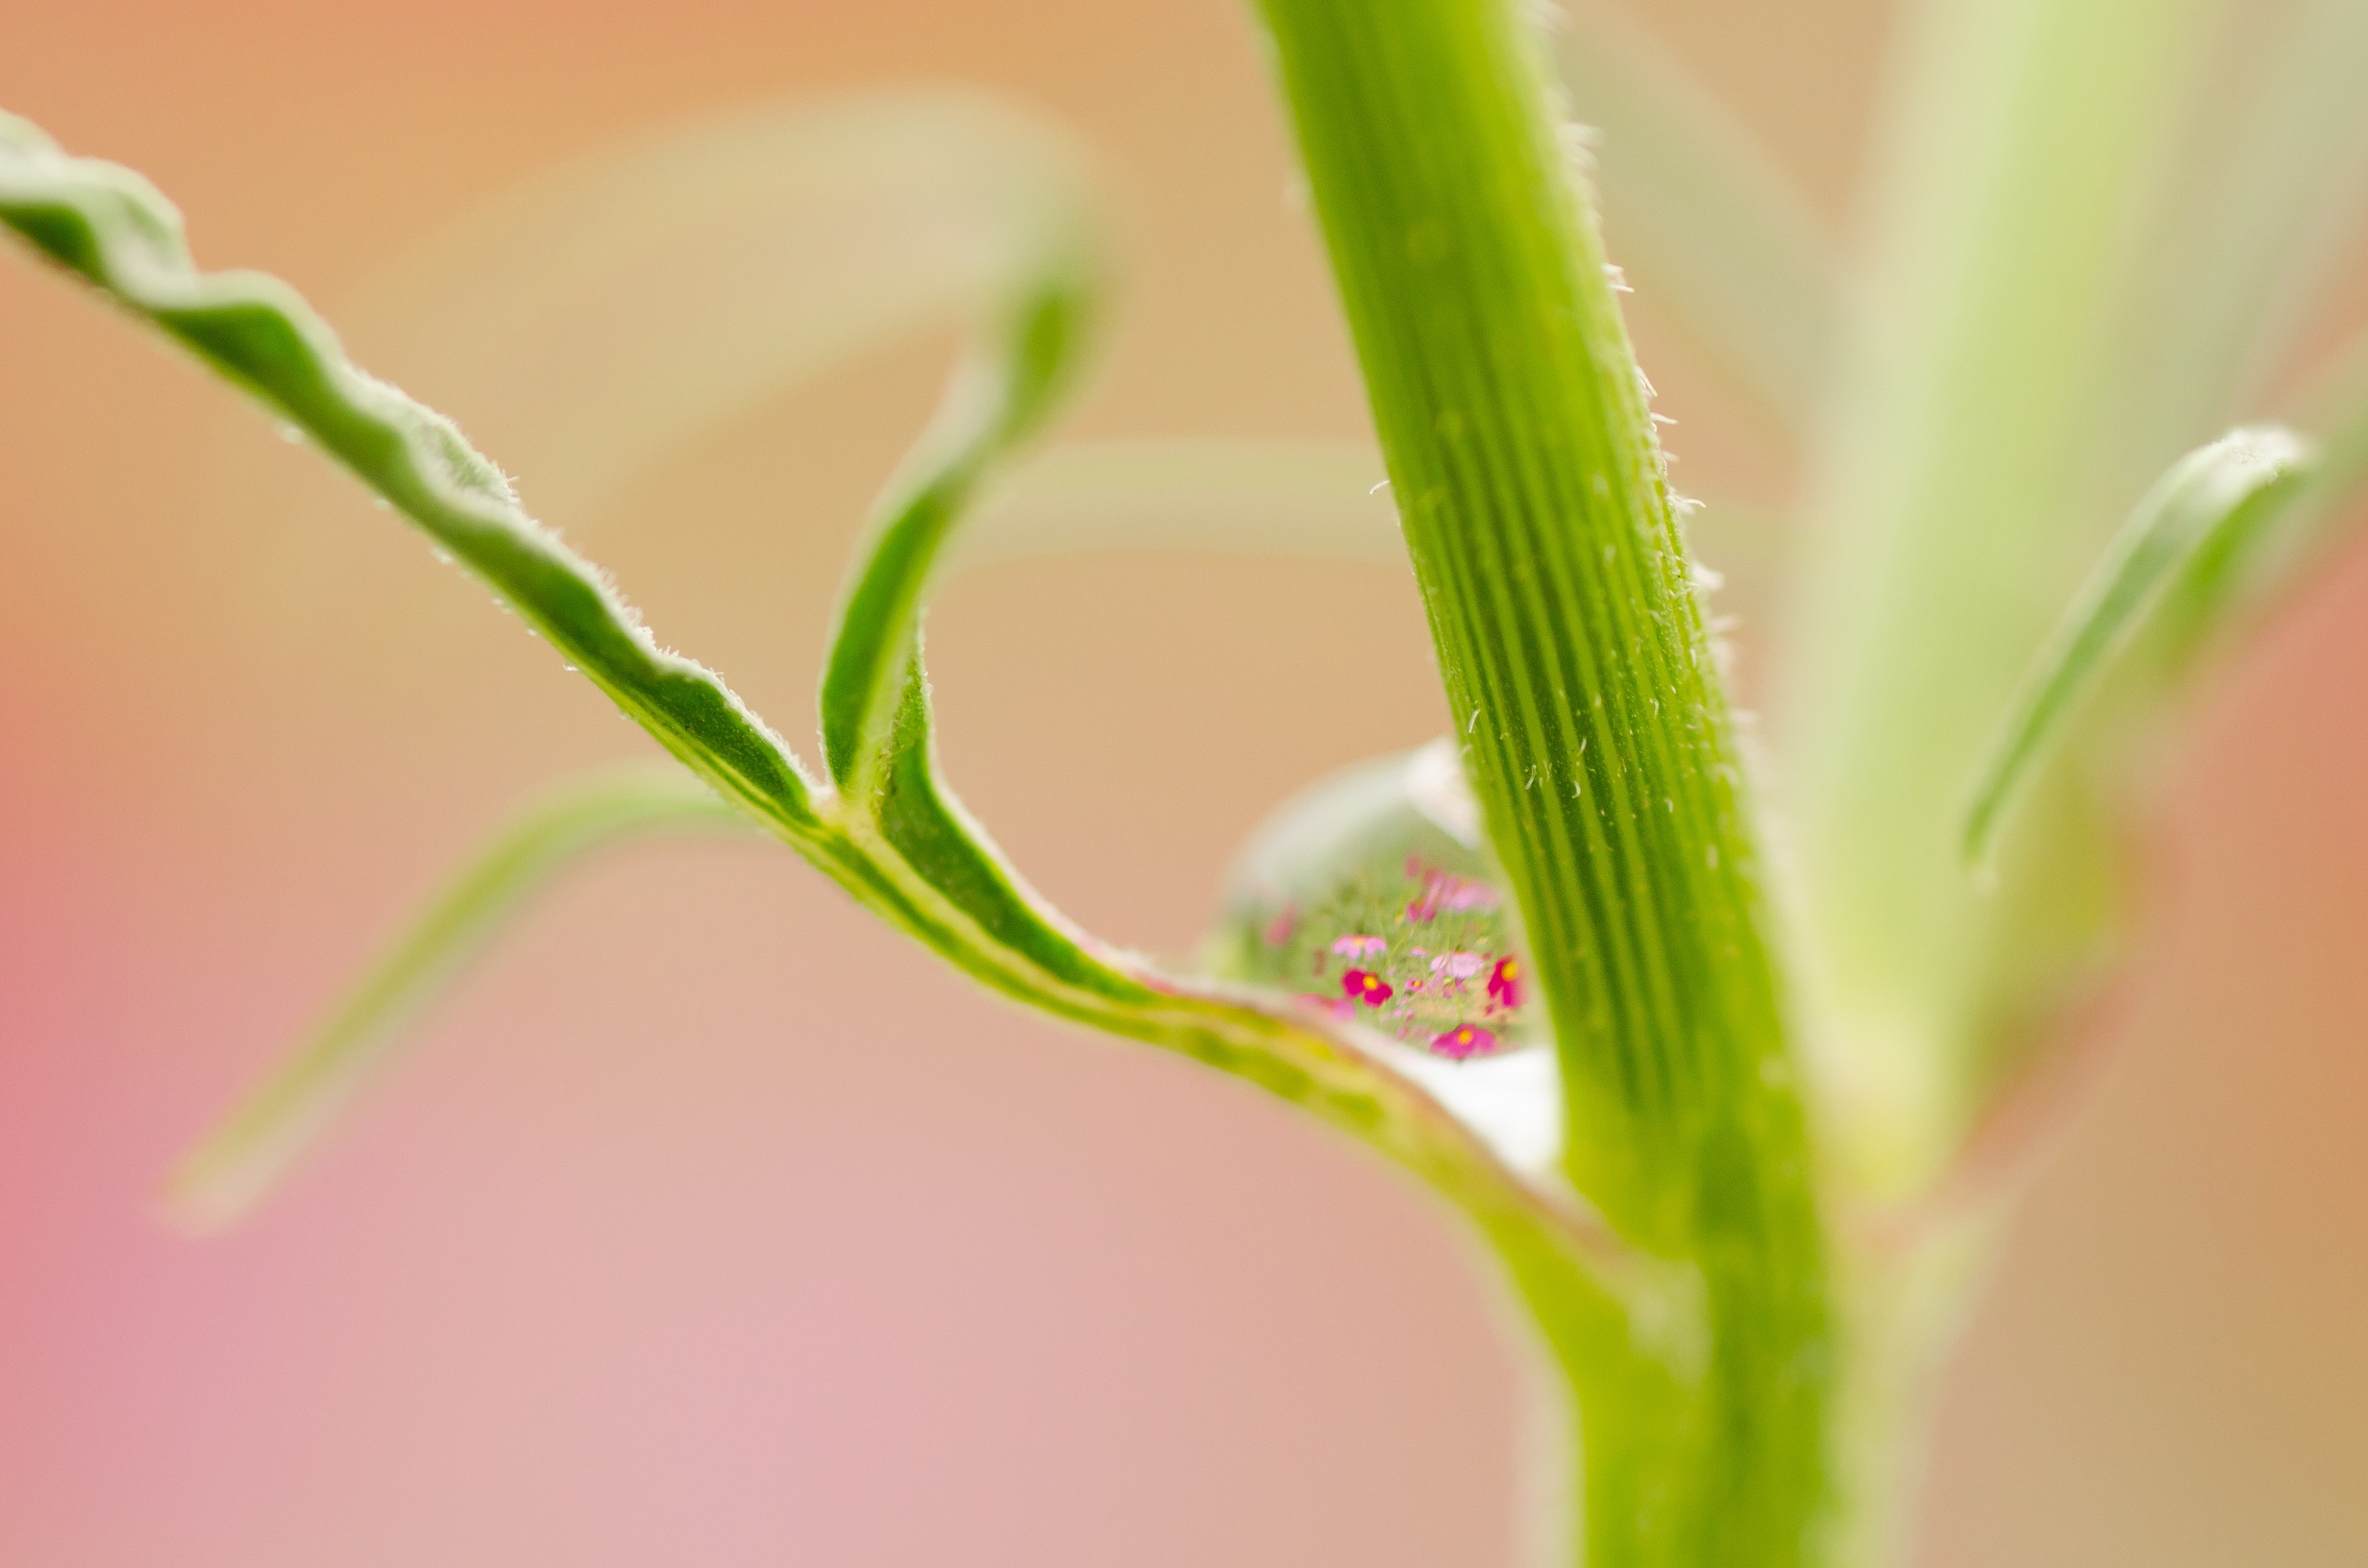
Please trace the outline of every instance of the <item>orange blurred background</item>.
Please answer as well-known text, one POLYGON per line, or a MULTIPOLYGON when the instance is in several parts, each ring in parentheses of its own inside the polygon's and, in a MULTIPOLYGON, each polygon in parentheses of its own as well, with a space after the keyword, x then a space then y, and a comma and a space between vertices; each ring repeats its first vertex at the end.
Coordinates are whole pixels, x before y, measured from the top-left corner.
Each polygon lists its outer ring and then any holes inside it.
MULTIPOLYGON (((49 1564, 1476 1564, 1510 1560, 1515 1379, 1469 1249, 1408 1184, 1246 1090, 1148 1053, 1066 1033, 976 997, 781 853, 713 844, 635 850, 570 881, 436 1014, 417 1053, 249 1228, 200 1245, 154 1223, 154 1187, 177 1152, 320 1008, 457 853, 543 780, 647 746, 481 594, 195 370, 13 255, 0 264, 0 1561, 49 1564)), ((2215 688, 2164 792, 2160 890, 2079 1124, 2043 1173, 1945 1390, 1918 1559, 1929 1567, 2368 1561, 2368 557, 2357 553, 2215 688)), ((270 268, 338 316, 392 257, 554 161, 700 110, 824 89, 955 82, 1003 88, 1073 126, 1101 159, 1122 221, 1128 288, 1111 352, 1067 434, 1364 436, 1363 404, 1240 0, 417 4, 0 2, 0 100, 70 146, 144 169, 188 211, 201 260, 270 268)), ((931 622, 948 764, 967 797, 1038 884, 1095 930, 1163 952, 1195 941, 1231 849, 1268 806, 1328 767, 1428 738, 1443 713, 1410 577, 1396 567, 1131 556, 994 567, 950 592, 931 622)), ((931 405, 951 338, 933 334, 776 400, 565 526, 680 648, 719 667, 785 731, 804 735, 829 603, 864 504, 931 405)), ((1659 0, 1639 13, 1721 88, 1839 225, 1887 13, 1876 0, 1769 8, 1659 0)), ((1745 496, 1781 492, 1783 460, 1658 330, 1642 299, 1639 332, 1692 481, 1745 496)), ((355 327, 356 354, 441 405, 435 365, 355 327)), ((499 459, 505 409, 455 407, 499 459)))

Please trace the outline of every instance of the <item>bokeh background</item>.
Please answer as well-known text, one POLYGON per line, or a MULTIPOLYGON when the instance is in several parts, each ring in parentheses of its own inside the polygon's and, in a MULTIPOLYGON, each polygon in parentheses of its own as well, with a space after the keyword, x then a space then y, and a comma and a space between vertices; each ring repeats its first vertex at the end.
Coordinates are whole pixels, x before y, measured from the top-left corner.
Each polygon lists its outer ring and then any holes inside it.
MULTIPOLYGON (((578 876, 476 973, 341 1139, 248 1229, 199 1245, 155 1222, 154 1188, 177 1151, 308 1020, 456 853, 546 778, 643 744, 481 594, 201 375, 11 254, 0 275, 0 1562, 37 1564, 1423 1564, 1508 1561, 1517 1387, 1468 1248, 1408 1184, 1245 1090, 1147 1053, 1065 1033, 974 997, 782 854, 724 844, 646 847, 578 876)), ((2175 759, 2157 824, 2158 888, 2125 992, 2099 1021, 2082 1118, 2046 1165, 1947 1384, 1918 1535, 1924 1567, 2368 1561, 2368 555, 2356 552, 2215 685, 2175 759)), ((525 176, 677 116, 807 91, 962 81, 1007 90, 1071 124, 1100 157, 1126 240, 1124 314, 1071 434, 1362 437, 1362 402, 1238 0, 690 0, 511 5, 0 0, 0 100, 78 148, 143 168, 189 210, 202 258, 270 267, 352 322, 355 349, 485 438, 532 412, 447 397, 433 357, 365 308, 395 263, 525 176)), ((948 761, 965 794, 1039 884, 1094 928, 1159 951, 1192 943, 1231 849, 1265 808, 1325 769, 1436 733, 1442 717, 1411 581, 1401 568, 1142 555, 994 567, 950 592, 931 623, 948 761)), ((733 421, 564 523, 681 646, 802 735, 830 600, 864 503, 931 404, 952 338, 927 332, 733 421)), ((1840 226, 1888 13, 1880 0, 1772 7, 1657 0, 1639 14, 1718 87, 1840 226)), ((1784 458, 1660 333, 1643 297, 1637 325, 1690 479, 1741 496, 1781 492, 1784 458)))

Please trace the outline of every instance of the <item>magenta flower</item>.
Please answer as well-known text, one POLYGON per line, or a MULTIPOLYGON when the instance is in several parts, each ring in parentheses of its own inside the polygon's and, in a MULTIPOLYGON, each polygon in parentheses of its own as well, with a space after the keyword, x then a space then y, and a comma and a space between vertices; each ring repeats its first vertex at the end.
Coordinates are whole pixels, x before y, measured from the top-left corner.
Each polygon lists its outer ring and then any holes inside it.
POLYGON ((1511 956, 1498 961, 1489 978, 1487 989, 1492 1001, 1508 1010, 1520 1007, 1525 986, 1518 961, 1511 956))
POLYGON ((1335 954, 1348 958, 1378 957, 1386 951, 1386 942, 1379 937, 1360 935, 1345 935, 1336 939, 1329 949, 1335 954))
POLYGON ((1437 1054, 1460 1061, 1493 1051, 1496 1041, 1495 1034, 1484 1027, 1467 1023, 1437 1035, 1431 1042, 1431 1049, 1437 1054))
POLYGON ((1350 968, 1342 976, 1342 990, 1347 998, 1377 1008, 1389 1000, 1394 993, 1394 989, 1380 976, 1362 968, 1350 968))

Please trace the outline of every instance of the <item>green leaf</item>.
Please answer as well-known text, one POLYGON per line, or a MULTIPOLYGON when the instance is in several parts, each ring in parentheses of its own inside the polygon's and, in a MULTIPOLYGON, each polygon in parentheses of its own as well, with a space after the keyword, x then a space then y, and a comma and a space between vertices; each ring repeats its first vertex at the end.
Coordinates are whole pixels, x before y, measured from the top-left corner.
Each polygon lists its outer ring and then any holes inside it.
POLYGON ((2216 548, 2257 529, 2296 495, 2308 454, 2301 440, 2279 427, 2240 429, 2192 453, 2172 467, 2135 506, 2105 556, 2037 655, 1991 746, 1964 817, 1961 850, 1970 865, 1986 868, 2021 793, 2119 657, 2198 561, 2212 565, 2216 548))
POLYGON ((606 579, 524 512, 508 480, 443 417, 349 365, 332 332, 286 284, 253 272, 200 275, 190 263, 176 210, 144 181, 118 166, 64 156, 20 124, 0 147, 0 221, 162 331, 321 447, 465 565, 664 746, 729 797, 745 804, 787 834, 809 834, 818 826, 809 781, 789 749, 708 669, 660 648, 606 579))
POLYGON ((1588 139, 1614 256, 1645 285, 1647 306, 1667 305, 1699 349, 1734 375, 1763 411, 1795 433, 1805 433, 1816 410, 1844 310, 1843 272, 1831 241, 1791 182, 1728 110, 1643 30, 1599 0, 1563 6, 1552 33, 1555 62, 1575 112, 1593 132, 1588 139))
POLYGON ((1261 8, 1361 365, 1487 837, 1514 893, 1556 1038, 1566 1113, 1565 1168, 1579 1190, 1641 1248, 1699 1269, 1708 1332, 1705 1370, 1680 1392, 1641 1400, 1619 1371, 1624 1349, 1546 1324, 1580 1390, 1591 1563, 1679 1565, 1799 1563, 1813 1554, 1831 1491, 1828 1453, 1833 1334, 1821 1213, 1730 723, 1637 370, 1584 186, 1571 180, 1531 39, 1503 0, 1264 0, 1261 8))
POLYGON ((2281 484, 2278 503, 2248 506, 2243 526, 2218 528, 2152 618, 2161 629, 2147 640, 2160 648, 2158 661, 2166 676, 2182 674, 2214 644, 2253 625, 2295 587, 2317 579, 2357 522, 2356 500, 2368 474, 2368 335, 2343 351, 2295 402, 2295 424, 2307 430, 2308 460, 2281 484))
POLYGON ((942 549, 988 471, 1035 431, 1063 387, 1094 313, 1095 267, 1082 234, 1061 236, 998 332, 957 374, 938 418, 880 503, 862 563, 844 600, 822 685, 821 715, 825 747, 834 783, 851 794, 862 790, 899 716, 900 691, 912 663, 924 594, 942 549))
POLYGON ((748 815, 675 766, 627 765, 570 781, 519 813, 478 850, 295 1053, 273 1072, 189 1154, 167 1184, 167 1211, 187 1230, 213 1231, 243 1215, 325 1131, 370 1076, 383 1069, 414 1020, 521 907, 564 872, 594 855, 634 839, 666 833, 753 829, 748 815))

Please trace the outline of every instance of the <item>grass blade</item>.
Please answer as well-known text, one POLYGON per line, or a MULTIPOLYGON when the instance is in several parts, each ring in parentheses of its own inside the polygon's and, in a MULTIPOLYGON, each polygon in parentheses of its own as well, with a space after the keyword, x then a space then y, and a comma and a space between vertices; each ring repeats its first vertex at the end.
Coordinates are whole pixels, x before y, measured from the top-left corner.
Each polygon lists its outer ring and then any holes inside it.
POLYGON ((2308 460, 2306 448, 2290 431, 2270 427, 2239 430, 2192 453, 2172 467, 2138 503, 2028 672, 1981 770, 1962 823, 1961 849, 1969 865, 1986 870, 2016 800, 2095 689, 2174 591, 2182 576, 2221 542, 2256 530, 2300 491, 2294 480, 2308 460))
POLYGON ((571 781, 522 811, 494 835, 430 903, 295 1053, 267 1076, 185 1159, 167 1183, 166 1211, 184 1229, 210 1233, 239 1218, 277 1183, 403 1042, 407 1030, 504 924, 564 871, 626 841, 657 834, 753 829, 747 813, 725 802, 704 783, 671 765, 628 765, 571 781))

